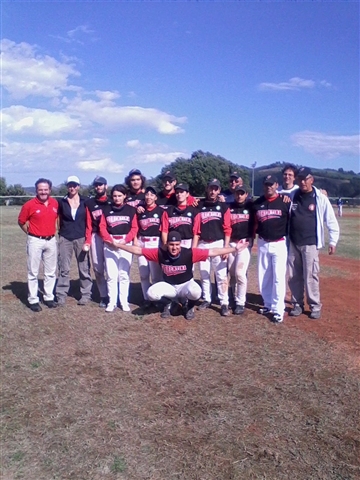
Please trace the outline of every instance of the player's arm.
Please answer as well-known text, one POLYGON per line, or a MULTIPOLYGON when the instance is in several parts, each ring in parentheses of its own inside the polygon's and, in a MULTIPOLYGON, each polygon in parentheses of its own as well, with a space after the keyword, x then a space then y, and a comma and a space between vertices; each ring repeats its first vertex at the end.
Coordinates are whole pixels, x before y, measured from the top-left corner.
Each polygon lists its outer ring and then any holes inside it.
POLYGON ((211 257, 215 257, 221 255, 226 255, 230 253, 240 252, 244 250, 248 247, 249 243, 250 242, 243 242, 241 241, 237 243, 235 247, 231 247, 217 248, 212 248, 208 250, 208 256, 211 257))
POLYGON ((201 221, 200 214, 197 214, 195 217, 194 221, 193 230, 194 236, 193 234, 192 248, 197 248, 198 246, 199 241, 201 232, 201 221))
POLYGON ((27 206, 25 203, 22 208, 18 217, 18 224, 19 226, 26 235, 28 233, 29 219, 29 215, 27 206))
POLYGON ((126 241, 125 240, 121 240, 119 241, 115 241, 114 244, 115 247, 125 251, 132 254, 138 255, 142 255, 142 247, 135 245, 127 245, 124 243, 122 243, 126 241))
POLYGON ((23 223, 22 224, 19 220, 18 223, 18 224, 24 233, 27 234, 28 232, 28 224, 27 222, 23 223))

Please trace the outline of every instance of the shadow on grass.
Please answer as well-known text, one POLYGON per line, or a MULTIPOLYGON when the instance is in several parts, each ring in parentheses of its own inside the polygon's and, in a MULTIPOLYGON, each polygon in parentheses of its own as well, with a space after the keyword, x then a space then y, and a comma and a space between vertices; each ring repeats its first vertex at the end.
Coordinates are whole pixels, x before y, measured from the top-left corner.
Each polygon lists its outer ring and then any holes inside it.
POLYGON ((11 291, 16 298, 18 298, 24 305, 28 305, 27 304, 28 291, 27 282, 24 282, 14 281, 6 285, 1 288, 5 291, 11 291))
POLYGON ((250 310, 257 312, 260 306, 261 307, 263 304, 263 300, 261 295, 259 294, 250 293, 248 292, 246 298, 247 296, 246 307, 250 310))

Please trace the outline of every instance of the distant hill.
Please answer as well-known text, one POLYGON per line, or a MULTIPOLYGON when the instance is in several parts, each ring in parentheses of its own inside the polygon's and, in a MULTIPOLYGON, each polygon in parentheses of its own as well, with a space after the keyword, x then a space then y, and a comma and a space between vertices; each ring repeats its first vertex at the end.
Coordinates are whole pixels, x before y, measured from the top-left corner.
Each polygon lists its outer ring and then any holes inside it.
MULTIPOLYGON (((356 173, 352 171, 345 171, 341 168, 337 170, 331 169, 323 169, 311 168, 315 181, 314 183, 316 187, 327 190, 329 196, 334 197, 342 196, 343 197, 356 197, 360 196, 360 173, 356 173)), ((281 171, 286 164, 279 162, 278 163, 257 167, 254 171, 254 185, 255 195, 258 195, 262 193, 262 183, 265 176, 270 174, 275 175, 278 179, 280 184, 282 180, 282 175, 281 171)), ((249 172, 249 178, 252 179, 252 169, 248 167, 241 167, 249 172)))

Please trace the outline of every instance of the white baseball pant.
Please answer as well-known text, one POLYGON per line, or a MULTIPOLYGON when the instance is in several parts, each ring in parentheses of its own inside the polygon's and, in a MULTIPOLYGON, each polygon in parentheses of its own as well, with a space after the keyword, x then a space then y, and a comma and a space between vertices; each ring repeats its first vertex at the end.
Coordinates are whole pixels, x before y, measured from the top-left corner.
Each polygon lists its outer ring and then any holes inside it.
MULTIPOLYGON (((211 282, 211 267, 213 268, 218 288, 218 295, 221 305, 228 305, 229 302, 228 293, 227 260, 222 260, 221 256, 217 256, 198 263, 200 264, 200 274, 204 301, 211 303, 211 295, 212 291, 211 282)), ((198 248, 202 249, 223 248, 224 244, 224 240, 220 240, 212 242, 199 241, 198 248)))
POLYGON ((182 247, 190 249, 192 245, 192 239, 182 239, 181 242, 181 247, 182 247))
MULTIPOLYGON (((246 299, 247 285, 247 272, 250 260, 250 250, 251 249, 247 248, 240 252, 230 253, 228 257, 228 270, 230 274, 230 283, 233 293, 236 304, 237 305, 245 306, 246 299)), ((237 242, 230 242, 230 247, 236 247, 237 242)))
MULTIPOLYGON (((139 271, 143 296, 145 300, 148 300, 147 292, 151 285, 150 280, 150 274, 152 283, 156 283, 161 281, 163 277, 160 265, 157 262, 149 261, 142 255, 138 257, 139 271)), ((148 249, 149 248, 159 248, 159 237, 150 237, 140 236, 138 239, 138 245, 142 248, 148 249)))
POLYGON ((42 239, 28 235, 27 240, 27 254, 28 286, 28 300, 29 304, 39 303, 38 288, 38 278, 41 261, 43 261, 44 269, 44 301, 52 301, 54 298, 54 289, 56 280, 57 258, 57 245, 55 236, 49 240, 42 239))
MULTIPOLYGON (((129 274, 132 261, 132 254, 119 249, 105 243, 104 250, 107 278, 107 285, 109 300, 108 306, 116 307, 118 298, 123 309, 128 306, 128 300, 130 281, 129 274)), ((120 239, 122 236, 115 236, 116 239, 120 239)), ((126 245, 132 245, 132 242, 131 242, 126 245)))
POLYGON ((177 299, 182 300, 190 300, 195 301, 199 299, 201 295, 201 287, 196 283, 194 279, 192 279, 184 283, 176 285, 173 285, 163 281, 157 283, 151 286, 147 292, 147 296, 149 300, 155 302, 160 301, 163 296, 171 300, 177 299))
POLYGON ((96 233, 92 233, 91 242, 91 254, 92 264, 100 297, 103 298, 107 297, 107 285, 105 277, 105 265, 104 246, 104 242, 100 236, 100 235, 96 233))
POLYGON ((286 282, 287 253, 287 247, 285 239, 280 241, 267 242, 258 236, 257 247, 258 245, 258 275, 260 292, 263 298, 264 306, 270 309, 273 313, 283 316, 285 308, 286 282))

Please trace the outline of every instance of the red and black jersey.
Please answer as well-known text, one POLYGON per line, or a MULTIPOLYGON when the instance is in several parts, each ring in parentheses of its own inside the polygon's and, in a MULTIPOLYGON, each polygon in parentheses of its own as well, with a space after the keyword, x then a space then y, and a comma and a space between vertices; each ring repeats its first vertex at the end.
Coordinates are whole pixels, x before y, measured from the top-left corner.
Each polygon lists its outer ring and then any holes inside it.
POLYGON ((207 242, 211 242, 219 240, 223 240, 226 236, 230 236, 231 232, 230 217, 230 212, 228 204, 221 202, 213 202, 205 200, 200 203, 197 209, 198 212, 195 218, 194 225, 194 234, 200 236, 200 240, 207 242))
POLYGON ((168 283, 174 285, 178 285, 187 282, 193 278, 193 263, 204 261, 208 258, 209 250, 203 249, 189 249, 181 247, 179 256, 175 257, 172 257, 167 250, 160 249, 142 249, 142 255, 144 255, 147 260, 158 262, 161 267, 163 275, 163 280, 168 283))
POLYGON ((100 221, 102 214, 103 209, 105 205, 109 205, 111 203, 109 198, 105 195, 99 198, 94 197, 87 199, 85 203, 86 209, 86 238, 85 242, 90 244, 91 240, 91 233, 99 233, 99 227, 100 221))
POLYGON ((137 193, 133 193, 129 192, 127 196, 125 201, 127 204, 136 208, 139 204, 144 205, 145 197, 145 193, 141 191, 142 192, 137 193))
POLYGON ((137 232, 137 228, 136 209, 128 204, 124 204, 120 207, 117 207, 113 204, 104 206, 99 228, 101 237, 106 241, 111 241, 111 235, 126 235, 126 242, 132 241, 137 232))
POLYGON ((245 201, 244 203, 240 204, 234 201, 229 206, 230 211, 231 233, 231 241, 238 241, 247 238, 252 238, 253 234, 252 219, 252 201, 245 201))
POLYGON ((159 206, 155 205, 153 208, 149 209, 145 207, 145 212, 137 214, 138 228, 138 236, 143 236, 160 237, 160 228, 161 220, 164 210, 159 206))
POLYGON ((253 207, 255 222, 256 233, 262 238, 267 241, 276 241, 287 235, 290 204, 284 202, 281 196, 278 195, 269 199, 264 196, 259 197, 254 203, 253 207))
POLYGON ((169 206, 165 212, 162 218, 161 227, 161 231, 165 233, 176 231, 180 233, 182 239, 192 239, 194 235, 193 230, 194 221, 197 213, 196 207, 188 206, 181 207, 177 206, 169 206))

